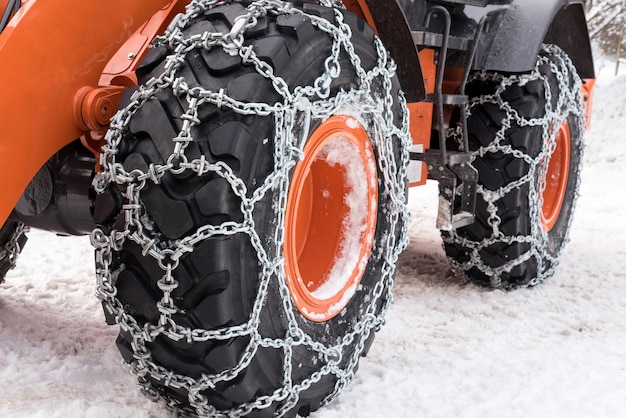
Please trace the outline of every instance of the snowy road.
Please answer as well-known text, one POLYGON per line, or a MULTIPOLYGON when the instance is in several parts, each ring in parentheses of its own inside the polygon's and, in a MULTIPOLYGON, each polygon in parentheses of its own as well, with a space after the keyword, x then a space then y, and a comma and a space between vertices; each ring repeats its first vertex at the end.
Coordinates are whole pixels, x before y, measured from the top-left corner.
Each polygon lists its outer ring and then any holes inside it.
MULTIPOLYGON (((626 109, 624 97, 626 76, 614 77, 608 75, 599 79, 592 130, 589 135, 583 186, 571 239, 556 275, 539 287, 512 292, 490 291, 462 283, 451 276, 434 225, 436 198, 436 184, 411 192, 410 203, 414 219, 410 245, 401 258, 396 290, 396 302, 368 357, 363 360, 354 383, 334 402, 313 416, 317 418, 372 417, 619 417, 626 409, 626 219, 622 213, 626 200, 622 178, 626 178, 626 109)), ((0 292, 0 417, 153 417, 168 416, 163 408, 144 399, 121 364, 115 344, 116 328, 106 326, 97 300, 93 296, 94 280, 92 251, 87 238, 61 238, 34 230, 16 269, 10 272, 0 292)))

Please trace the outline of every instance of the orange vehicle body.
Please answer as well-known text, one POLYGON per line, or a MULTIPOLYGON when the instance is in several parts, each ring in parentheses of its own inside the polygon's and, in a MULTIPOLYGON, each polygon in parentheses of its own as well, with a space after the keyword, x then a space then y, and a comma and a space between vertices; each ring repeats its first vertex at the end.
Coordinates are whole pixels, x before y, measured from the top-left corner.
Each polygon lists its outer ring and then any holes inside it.
MULTIPOLYGON (((182 12, 188 0, 150 0, 93 2, 69 0, 46 1, 26 0, 0 36, 0 62, 13 64, 0 66, 0 78, 5 86, 0 107, 0 125, 3 131, 0 141, 0 188, 2 195, 0 202, 0 226, 5 222, 34 175, 58 150, 79 138, 85 146, 97 155, 110 118, 115 112, 125 89, 137 83, 134 73, 154 37, 164 29, 176 13, 182 12)), ((433 104, 426 102, 407 103, 410 111, 410 129, 414 143, 420 151, 425 151, 430 145, 433 110, 433 104)), ((419 56, 426 94, 433 93, 436 75, 435 57, 433 49, 422 49, 419 56)), ((369 8, 366 0, 344 0, 345 7, 363 18, 376 30, 376 21, 369 8)), ((426 183, 427 172, 424 166, 420 179, 410 184, 414 186, 426 183)), ((590 96, 594 84, 591 79, 585 86, 585 98, 590 96)), ((8 5, 6 0, 1 5, 8 5)))
MULTIPOLYGON (((0 36, 0 60, 5 64, 0 67, 0 79, 4 83, 3 99, 0 104, 0 124, 3 128, 0 143, 0 166, 4 167, 1 173, 12 173, 0 176, 2 196, 0 203, 0 224, 4 223, 27 185, 44 163, 61 148, 78 138, 88 135, 88 130, 75 122, 75 102, 85 96, 85 87, 97 88, 107 64, 124 45, 134 32, 145 24, 156 11, 181 3, 180 11, 184 2, 170 3, 166 0, 79 2, 72 0, 43 1, 27 0, 0 36)), ((105 94, 87 96, 93 108, 102 113, 93 120, 108 120, 114 113, 118 103, 105 94)), ((153 38, 144 37, 143 50, 153 38)), ((163 16, 162 25, 168 16, 163 16)))
MULTIPOLYGON (((3 129, 0 145, 0 166, 7 175, 0 176, 0 189, 2 193, 0 204, 0 225, 4 223, 32 178, 55 152, 78 138, 95 153, 99 151, 98 141, 106 130, 109 118, 114 114, 125 88, 137 83, 134 72, 155 35, 162 31, 176 13, 182 12, 188 1, 146 0, 129 1, 113 0, 105 2, 78 2, 74 0, 58 0, 54 2, 27 0, 0 36, 0 62, 16 64, 0 66, 0 78, 5 86, 0 107, 0 125, 3 129)), ((375 25, 364 0, 346 0, 346 7, 375 25)), ((430 129, 430 121, 421 108, 411 113, 416 116, 412 127, 419 130, 430 129)), ((415 132, 414 138, 430 138, 415 132)), ((429 103, 412 105, 433 108, 429 103)), ((7 0, 0 2, 0 6, 6 6, 7 0)))

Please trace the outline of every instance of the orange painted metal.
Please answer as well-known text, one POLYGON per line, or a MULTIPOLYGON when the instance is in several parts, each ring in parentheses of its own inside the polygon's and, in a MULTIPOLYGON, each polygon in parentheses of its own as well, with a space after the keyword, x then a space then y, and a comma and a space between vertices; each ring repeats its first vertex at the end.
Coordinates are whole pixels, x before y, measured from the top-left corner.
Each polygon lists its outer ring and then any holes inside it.
POLYGON ((79 129, 100 132, 108 128, 111 117, 115 114, 124 93, 124 88, 119 86, 110 86, 98 88, 84 87, 80 88, 75 97, 73 109, 74 111, 74 120, 79 129))
MULTIPOLYGON (((414 145, 420 146, 423 153, 430 147, 433 113, 433 103, 427 102, 416 102, 407 104, 409 111, 410 131, 414 145)), ((427 94, 431 94, 435 92, 436 76, 435 51, 431 49, 424 49, 419 52, 419 56, 427 94)), ((411 188, 425 184, 427 179, 427 168, 425 164, 422 164, 422 174, 419 181, 410 183, 411 188)))
POLYGON ((99 80, 99 88, 84 87, 79 90, 74 99, 74 119, 78 127, 90 132, 81 138, 83 145, 93 152, 97 157, 104 143, 104 139, 110 119, 115 113, 123 96, 125 87, 132 87, 138 84, 136 70, 147 53, 152 40, 163 31, 176 14, 183 13, 188 0, 175 0, 154 14, 151 18, 135 31, 107 63, 99 80))
POLYGON ((586 130, 590 129, 591 123, 592 108, 594 87, 595 87, 596 79, 584 79, 581 89, 582 98, 585 105, 586 115, 586 130))
POLYGON ((568 122, 566 122, 562 124, 556 136, 556 147, 549 160, 546 175, 546 183, 545 188, 542 194, 543 201, 540 216, 542 226, 545 231, 551 231, 559 217, 566 193, 569 174, 571 143, 571 134, 568 122))
POLYGON ((0 195, 0 224, 4 223, 25 187, 39 169, 56 151, 86 133, 74 122, 74 102, 77 92, 83 87, 97 87, 105 65, 131 35, 157 11, 170 3, 166 0, 108 0, 104 2, 77 0, 27 0, 0 36, 0 81, 4 84, 0 110, 0 195))
MULTIPOLYGON (((561 126, 556 136, 556 147, 551 157, 547 168, 545 189, 542 194, 543 200, 543 204, 540 216, 542 226, 545 231, 551 231, 558 220, 566 194, 569 175, 571 144, 571 133, 569 125, 566 121, 561 126)), ((581 88, 581 94, 586 113, 586 129, 590 129, 592 109, 593 93, 596 79, 584 79, 581 88)))
POLYGON ((147 52, 149 46, 154 38, 165 30, 167 26, 178 13, 183 13, 188 0, 175 0, 157 12, 128 39, 106 65, 99 81, 99 86, 106 86, 113 85, 130 87, 137 85, 137 79, 135 71, 147 52))
POLYGON ((372 248, 376 224, 378 198, 376 163, 372 147, 367 133, 355 119, 345 115, 337 115, 328 119, 313 132, 304 149, 304 158, 295 166, 288 197, 285 218, 284 254, 287 284, 294 304, 305 317, 314 322, 324 322, 339 314, 349 301, 361 280, 372 248), (340 153, 347 161, 328 160, 330 152, 340 153), (351 223, 358 225, 356 231, 346 225, 351 223), (352 203, 348 199, 353 193, 357 194, 352 203), (338 270, 342 274, 333 273, 338 270))

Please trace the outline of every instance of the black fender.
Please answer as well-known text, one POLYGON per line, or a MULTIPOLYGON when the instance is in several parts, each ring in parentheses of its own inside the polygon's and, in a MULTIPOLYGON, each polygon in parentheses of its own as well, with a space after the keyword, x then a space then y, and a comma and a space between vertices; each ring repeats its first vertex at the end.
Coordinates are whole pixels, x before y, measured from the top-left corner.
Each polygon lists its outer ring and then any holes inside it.
POLYGON ((423 75, 417 49, 412 37, 410 27, 405 15, 397 0, 359 0, 361 9, 367 9, 365 15, 374 21, 370 23, 375 29, 397 65, 397 75, 408 102, 417 102, 425 99, 426 95, 423 75))
POLYGON ((542 43, 556 44, 569 55, 582 78, 595 78, 591 47, 582 0, 512 0, 509 4, 480 7, 466 6, 465 13, 474 20, 486 19, 484 28, 481 34, 473 69, 506 72, 526 72, 532 70, 542 43))
MULTIPOLYGON (((505 0, 476 2, 457 0, 456 4, 465 6, 464 11, 474 27, 482 18, 486 20, 480 37, 473 68, 477 70, 487 70, 505 72, 527 72, 533 69, 542 43, 550 43, 558 45, 569 55, 582 78, 595 78, 595 74, 591 49, 582 0, 505 0), (484 5, 476 6, 471 3, 484 5)), ((350 9, 357 4, 364 13, 367 20, 377 31, 383 42, 398 65, 398 75, 403 89, 409 102, 424 100, 425 94, 423 76, 416 49, 411 36, 411 27, 420 26, 424 7, 412 0, 344 0, 345 5, 350 9)), ((424 2, 424 6, 428 6, 429 2, 424 2)))

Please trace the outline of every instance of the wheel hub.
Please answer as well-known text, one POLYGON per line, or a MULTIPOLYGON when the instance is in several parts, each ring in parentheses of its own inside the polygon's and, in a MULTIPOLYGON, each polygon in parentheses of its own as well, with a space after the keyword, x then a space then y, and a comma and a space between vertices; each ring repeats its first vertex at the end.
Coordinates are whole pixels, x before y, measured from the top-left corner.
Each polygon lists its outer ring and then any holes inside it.
POLYGON ((567 122, 564 122, 555 136, 556 147, 549 160, 546 175, 546 180, 545 189, 542 195, 543 199, 543 203, 540 216, 542 226, 545 231, 550 231, 555 225, 559 217, 566 193, 568 180, 570 160, 570 145, 571 135, 569 126, 567 122))
POLYGON ((367 133, 357 120, 349 116, 332 116, 314 131, 304 148, 304 159, 297 164, 294 170, 286 207, 284 252, 287 283, 294 304, 305 317, 314 322, 324 322, 334 317, 346 306, 357 289, 367 265, 374 239, 378 202, 378 179, 374 153, 367 133))

